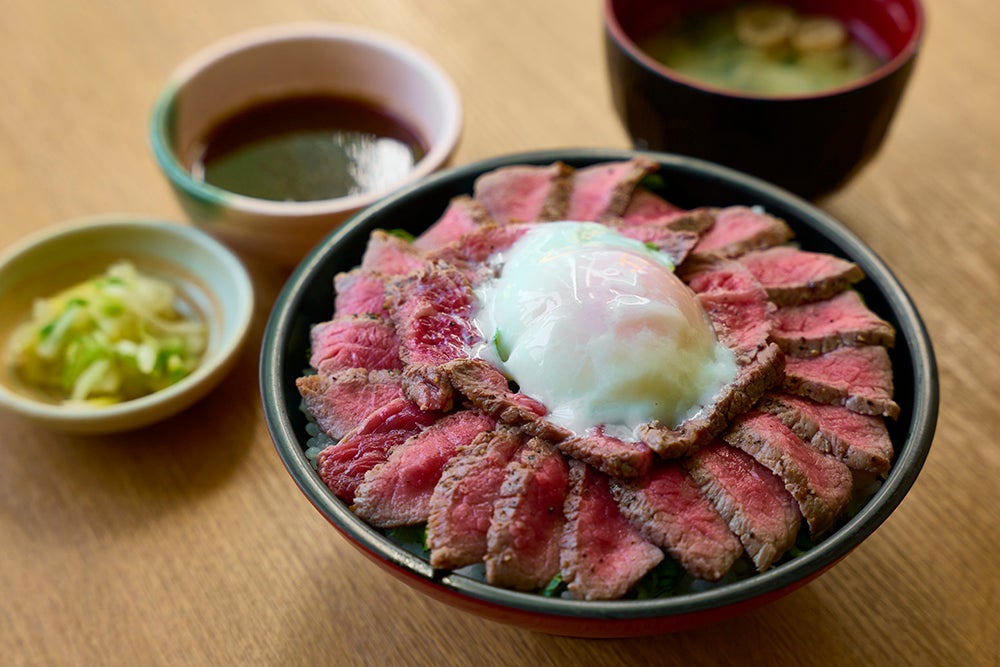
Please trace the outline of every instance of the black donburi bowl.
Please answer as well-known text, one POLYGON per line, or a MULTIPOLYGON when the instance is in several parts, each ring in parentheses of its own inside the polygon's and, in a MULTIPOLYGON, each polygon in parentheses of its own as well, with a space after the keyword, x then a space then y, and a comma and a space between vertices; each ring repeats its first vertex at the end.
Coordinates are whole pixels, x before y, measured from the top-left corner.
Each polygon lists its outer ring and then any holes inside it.
POLYGON ((417 234, 441 215, 452 196, 471 193, 475 177, 492 169, 515 164, 546 164, 559 160, 574 167, 635 157, 639 152, 611 150, 563 150, 510 155, 453 168, 402 190, 367 209, 330 234, 297 267, 276 301, 265 332, 260 369, 262 399, 268 427, 284 466, 309 500, 343 536, 377 564, 421 591, 441 601, 491 619, 554 634, 595 637, 637 636, 682 630, 731 617, 788 594, 830 568, 867 537, 889 516, 912 486, 929 451, 937 419, 938 399, 937 371, 929 336, 910 298, 884 263, 859 239, 838 222, 800 198, 741 173, 698 160, 660 153, 640 153, 659 163, 663 184, 659 194, 681 206, 758 205, 789 222, 802 248, 836 254, 856 262, 868 277, 857 285, 870 308, 897 327, 897 343, 891 354, 900 418, 888 426, 897 452, 894 467, 882 486, 857 514, 813 549, 759 574, 703 591, 650 600, 582 601, 554 598, 493 587, 474 577, 433 569, 428 562, 362 521, 326 488, 303 453, 309 436, 295 381, 307 366, 310 325, 331 318, 334 275, 359 264, 371 230, 401 228, 417 234))

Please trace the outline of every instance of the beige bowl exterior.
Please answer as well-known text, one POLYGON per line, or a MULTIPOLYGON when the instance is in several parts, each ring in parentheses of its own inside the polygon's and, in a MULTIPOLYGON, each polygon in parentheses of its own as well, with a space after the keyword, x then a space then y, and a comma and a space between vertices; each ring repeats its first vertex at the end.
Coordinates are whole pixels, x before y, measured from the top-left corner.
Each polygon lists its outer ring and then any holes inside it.
POLYGON ((132 217, 119 216, 82 219, 48 229, 5 251, 0 258, 0 347, 4 361, 0 376, 0 406, 47 426, 74 433, 110 433, 141 427, 174 415, 208 393, 230 370, 247 337, 253 311, 254 298, 250 279, 240 260, 221 244, 199 230, 182 224, 132 217), (172 283, 182 299, 208 326, 208 348, 196 372, 164 390, 116 405, 101 407, 63 406, 22 383, 14 371, 7 353, 9 339, 14 329, 30 317, 32 303, 103 272, 111 262, 130 259, 141 271, 172 283))

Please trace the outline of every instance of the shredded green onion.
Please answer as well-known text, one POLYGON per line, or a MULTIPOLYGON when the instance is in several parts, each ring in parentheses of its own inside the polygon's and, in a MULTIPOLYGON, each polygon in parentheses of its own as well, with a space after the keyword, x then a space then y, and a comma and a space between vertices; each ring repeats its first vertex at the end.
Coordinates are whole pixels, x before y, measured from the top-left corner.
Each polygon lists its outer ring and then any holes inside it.
POLYGON ((14 330, 8 350, 9 360, 25 382, 58 395, 66 402, 102 405, 126 401, 164 389, 190 374, 198 366, 207 344, 207 333, 204 323, 177 310, 178 296, 170 283, 141 273, 129 261, 120 261, 110 266, 104 274, 74 286, 49 298, 35 300, 31 320, 14 330))

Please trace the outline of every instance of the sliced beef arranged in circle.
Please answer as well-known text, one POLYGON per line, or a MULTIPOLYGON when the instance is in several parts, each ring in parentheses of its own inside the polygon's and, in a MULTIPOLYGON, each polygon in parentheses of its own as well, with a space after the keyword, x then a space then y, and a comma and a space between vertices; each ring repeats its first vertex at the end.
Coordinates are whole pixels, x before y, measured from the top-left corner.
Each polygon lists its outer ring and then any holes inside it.
POLYGON ((675 229, 667 224, 646 224, 641 226, 612 221, 604 224, 625 236, 654 247, 668 256, 675 266, 682 264, 691 253, 698 243, 700 238, 696 232, 675 229))
POLYGON ((600 221, 621 215, 628 206, 634 191, 641 179, 656 169, 657 165, 651 161, 640 158, 634 160, 600 163, 579 169, 574 172, 568 204, 563 219, 575 221, 600 221))
POLYGON ((715 210, 714 224, 702 235, 701 240, 694 250, 693 255, 701 257, 737 257, 751 251, 780 245, 789 241, 793 235, 791 230, 783 220, 756 209, 743 206, 732 206, 715 210))
POLYGON ((470 321, 477 303, 472 287, 463 273, 447 265, 439 264, 392 282, 388 287, 390 309, 400 340, 400 355, 405 363, 441 364, 456 358, 467 356, 466 347, 479 337, 470 321))
POLYGON ((487 536, 487 551, 484 559, 487 582, 519 590, 534 590, 545 586, 560 570, 560 542, 565 523, 563 508, 568 490, 568 465, 562 455, 550 444, 538 438, 531 438, 518 452, 508 465, 505 478, 493 507, 493 512, 487 536))
POLYGON ((371 370, 398 370, 404 368, 400 355, 400 343, 395 326, 391 320, 371 315, 343 316, 314 326, 310 330, 311 366, 321 372, 334 373, 351 368, 363 368, 371 370))
POLYGON ((442 216, 422 233, 414 239, 413 244, 415 248, 425 252, 437 249, 458 241, 465 235, 474 231, 484 225, 494 223, 484 205, 467 195, 460 195, 452 199, 442 216))
POLYGON ((540 402, 524 394, 511 391, 504 376, 484 360, 464 358, 452 361, 442 367, 451 385, 473 405, 507 425, 520 428, 528 435, 545 439, 551 442, 559 442, 571 435, 569 431, 544 419, 547 410, 540 402))
POLYGON ((427 541, 430 552, 430 563, 434 568, 453 569, 483 561, 487 551, 487 537, 495 503, 505 479, 508 464, 527 439, 519 430, 501 427, 494 431, 481 434, 467 446, 459 448, 456 454, 446 465, 429 501, 429 513, 427 525, 427 541))
POLYGON ((719 341, 735 353, 737 364, 743 365, 752 362, 760 351, 766 348, 770 340, 772 327, 771 317, 775 310, 764 289, 750 272, 737 262, 723 259, 714 259, 709 261, 700 261, 685 269, 684 278, 695 293, 713 326, 719 341))
POLYGON ((894 419, 899 416, 900 407, 893 399, 893 380, 891 363, 885 348, 880 346, 839 348, 813 358, 787 358, 783 388, 786 392, 812 399, 821 403, 842 405, 855 412, 871 415, 880 415, 894 419))
POLYGON ((685 269, 684 275, 706 312, 720 342, 733 352, 737 366, 737 376, 700 413, 677 426, 654 423, 640 427, 640 438, 663 458, 676 458, 690 453, 719 435, 733 418, 748 410, 768 391, 781 384, 785 356, 776 345, 769 342, 771 327, 769 318, 775 307, 768 300, 763 289, 749 271, 736 262, 717 258, 703 258, 685 269))
POLYGON ((632 480, 612 480, 611 490, 624 516, 648 540, 668 553, 695 577, 714 582, 726 574, 743 551, 743 547, 719 512, 680 463, 672 461, 657 461, 648 475, 632 480))
POLYGON ((573 168, 558 162, 545 166, 514 166, 501 168, 482 175, 474 183, 474 199, 485 207, 492 219, 500 224, 515 222, 550 221, 564 219, 568 206, 569 196, 573 186, 573 168))
POLYGON ((649 225, 665 226, 677 231, 693 232, 701 236, 715 224, 715 215, 712 209, 704 208, 685 210, 673 205, 654 193, 640 186, 636 189, 630 202, 621 216, 620 223, 625 226, 638 227, 649 225))
POLYGON ((364 419, 378 408, 395 400, 403 398, 402 379, 398 371, 370 370, 363 368, 351 368, 334 374, 323 372, 300 377, 295 381, 306 409, 321 430, 334 439, 340 439, 359 426, 364 419))
POLYGON ((428 262, 421 252, 408 240, 382 230, 374 230, 371 234, 359 268, 363 271, 377 273, 387 276, 402 276, 425 268, 428 262))
POLYGON ((677 458, 692 453, 723 432, 732 419, 752 408, 767 392, 781 383, 785 357, 776 345, 771 344, 756 356, 754 361, 739 367, 734 381, 724 387, 714 401, 699 414, 683 422, 679 427, 673 428, 654 422, 639 427, 639 434, 642 441, 663 458, 677 458))
POLYGON ((387 277, 379 273, 355 269, 350 271, 337 274, 334 279, 335 296, 334 309, 334 319, 354 315, 373 315, 385 318, 389 316, 386 306, 386 296, 385 292, 387 277))
POLYGON ((799 357, 814 356, 845 346, 880 345, 892 348, 895 342, 895 328, 868 308, 855 290, 847 290, 827 299, 805 304, 778 308, 773 315, 772 339, 779 344, 786 354, 799 357))
POLYGON ((697 233, 700 237, 712 227, 715 223, 715 216, 711 209, 701 208, 696 209, 679 211, 671 215, 665 217, 663 221, 666 225, 678 231, 687 231, 697 233))
POLYGON ((809 445, 844 462, 849 468, 870 472, 882 477, 888 474, 894 454, 894 448, 884 421, 880 416, 858 414, 838 405, 823 404, 807 399, 786 394, 770 394, 760 404, 759 408, 775 415, 809 445))
POLYGON ((821 536, 830 529, 850 501, 853 489, 853 476, 845 464, 810 447, 775 415, 752 410, 737 418, 723 437, 727 443, 746 452, 780 478, 788 491, 797 500, 800 511, 809 524, 811 537, 821 536))
POLYGON ((790 245, 781 245, 772 248, 746 253, 739 258, 739 262, 749 270, 765 288, 771 300, 778 306, 790 306, 827 299, 847 289, 864 278, 864 272, 854 263, 830 254, 805 251, 790 245))
POLYGON ((475 266, 485 262, 494 254, 508 249, 519 239, 540 223, 515 223, 504 225, 489 223, 481 226, 458 239, 430 252, 427 257, 433 261, 442 261, 464 269, 472 279, 490 277, 493 273, 488 269, 475 266), (470 263, 474 268, 470 269, 466 268, 470 263))
POLYGON ((534 591, 560 573, 570 596, 580 599, 620 598, 668 554, 696 578, 718 581, 744 552, 760 571, 770 568, 791 548, 804 518, 815 536, 836 527, 851 494, 852 474, 887 475, 894 451, 882 416, 897 418, 888 348, 895 342, 892 327, 866 307, 852 286, 865 276, 854 263, 790 246, 791 230, 781 219, 747 206, 682 210, 653 191, 656 165, 641 158, 574 169, 562 163, 508 167, 480 176, 470 194, 454 197, 434 224, 412 241, 385 231, 373 232, 359 268, 336 275, 332 320, 315 325, 310 333, 312 374, 296 381, 306 411, 324 433, 339 441, 316 456, 317 470, 326 485, 370 524, 386 528, 425 522, 432 567, 450 569, 483 563, 489 583, 534 591), (470 357, 481 335, 473 322, 477 285, 503 270, 494 258, 539 224, 562 219, 592 220, 666 253, 699 301, 720 342, 735 355, 737 377, 681 425, 652 422, 636 428, 637 442, 601 425, 577 434, 550 421, 546 407, 484 360, 470 357))
MULTIPOLYGON (((628 224, 637 226, 649 223, 656 224, 661 224, 666 221, 686 214, 686 211, 662 198, 640 184, 634 191, 632 196, 621 215, 622 220, 628 224)), ((702 232, 712 225, 710 221, 702 229, 692 230, 702 232)))
POLYGON ((647 540, 629 522, 621 512, 610 491, 608 477, 582 462, 570 461, 570 490, 565 503, 566 526, 562 537, 561 570, 563 580, 574 597, 588 600, 611 599, 619 598, 663 559, 663 552, 647 540))
POLYGON ((391 283, 388 290, 390 309, 400 343, 400 357, 405 365, 405 388, 408 396, 424 409, 447 409, 451 407, 452 393, 446 377, 438 371, 441 365, 453 359, 468 357, 467 347, 479 336, 471 320, 475 304, 475 298, 471 284, 462 272, 445 264, 436 264, 427 269, 413 273, 391 283))
POLYGON ((584 462, 613 477, 641 477, 649 471, 654 458, 652 450, 644 443, 636 441, 628 441, 606 434, 604 427, 596 427, 583 434, 575 435, 559 441, 557 445, 562 452, 571 457, 584 462))
POLYGON ((357 489, 367 472, 387 459, 390 450, 434 423, 441 417, 440 413, 422 411, 408 399, 396 399, 369 414, 358 427, 346 435, 337 443, 329 446, 317 455, 317 472, 324 482, 340 499, 352 504, 357 489))
POLYGON ((496 421, 479 411, 461 410, 447 415, 392 448, 384 462, 378 464, 366 473, 362 482, 357 488, 352 509, 361 517, 373 525, 381 527, 396 527, 426 522, 429 516, 430 500, 444 467, 456 454, 460 448, 470 443, 481 434, 493 430, 496 421))
POLYGON ((684 460, 684 464, 697 484, 727 522, 731 531, 737 536, 759 571, 766 571, 794 544, 801 522, 801 515, 796 502, 779 478, 748 454, 721 441, 715 441, 684 460))

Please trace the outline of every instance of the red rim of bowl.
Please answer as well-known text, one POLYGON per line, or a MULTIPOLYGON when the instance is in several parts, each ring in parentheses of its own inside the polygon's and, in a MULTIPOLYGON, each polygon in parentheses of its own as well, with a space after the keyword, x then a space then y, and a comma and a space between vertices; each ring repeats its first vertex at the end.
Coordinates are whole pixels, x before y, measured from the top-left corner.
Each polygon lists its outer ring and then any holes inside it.
POLYGON ((925 30, 925 10, 920 0, 910 0, 913 10, 912 25, 909 35, 901 49, 873 72, 848 84, 808 94, 774 95, 756 95, 710 85, 682 74, 664 65, 645 53, 629 35, 620 22, 614 8, 617 0, 604 0, 603 15, 605 28, 615 41, 629 57, 645 68, 663 77, 695 89, 722 96, 763 101, 779 101, 802 100, 829 97, 861 88, 886 77, 900 68, 914 57, 920 48, 925 30))

